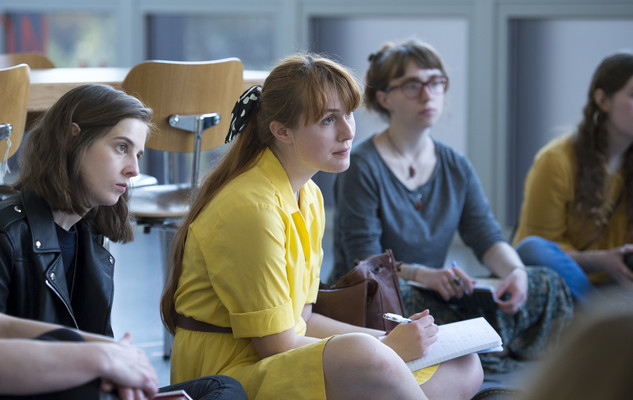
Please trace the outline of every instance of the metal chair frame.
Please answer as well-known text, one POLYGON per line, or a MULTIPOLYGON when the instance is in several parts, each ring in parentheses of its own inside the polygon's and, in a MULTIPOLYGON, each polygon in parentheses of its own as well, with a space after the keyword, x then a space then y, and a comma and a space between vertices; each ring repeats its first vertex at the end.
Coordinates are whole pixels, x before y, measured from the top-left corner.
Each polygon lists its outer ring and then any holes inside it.
MULTIPOLYGON (((123 82, 122 87, 127 93, 136 96, 154 110, 153 122, 157 129, 148 140, 146 148, 162 151, 169 155, 176 153, 193 153, 190 184, 168 180, 167 184, 132 187, 129 206, 130 213, 136 218, 137 224, 143 225, 145 233, 153 227, 160 228, 161 236, 163 273, 167 272, 171 242, 183 216, 187 213, 198 189, 201 156, 202 152, 219 146, 223 143, 230 124, 230 113, 242 90, 243 82, 243 67, 239 59, 232 58, 206 62, 147 61, 132 68, 123 82), (187 131, 194 135, 180 135, 178 131, 187 131)), ((166 358, 170 356, 172 336, 165 330, 163 350, 166 358)), ((164 165, 170 169, 169 158, 164 165)))

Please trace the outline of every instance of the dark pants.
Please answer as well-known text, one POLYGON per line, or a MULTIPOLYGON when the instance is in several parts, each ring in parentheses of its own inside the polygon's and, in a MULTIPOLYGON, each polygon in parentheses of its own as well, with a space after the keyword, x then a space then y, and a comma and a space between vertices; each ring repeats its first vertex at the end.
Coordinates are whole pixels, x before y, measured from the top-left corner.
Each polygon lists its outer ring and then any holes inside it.
MULTIPOLYGON (((195 400, 247 400, 247 396, 239 382, 231 377, 220 375, 212 375, 160 388, 160 392, 176 390, 184 390, 195 400)), ((118 395, 111 393, 106 393, 100 390, 101 379, 96 379, 86 384, 69 390, 46 394, 23 396, 0 396, 0 400, 23 400, 27 399, 38 400, 119 400, 118 395)), ((63 328, 48 332, 36 338, 40 340, 59 341, 72 341, 81 342, 85 340, 74 331, 63 328)), ((64 368, 62 360, 59 367, 64 368)))
MULTIPOLYGON (((22 400, 26 399, 41 400, 77 400, 81 399, 92 400, 103 400, 108 399, 107 394, 103 393, 104 397, 100 397, 101 392, 99 389, 100 383, 100 379, 96 379, 86 384, 72 389, 48 394, 21 396, 0 396, 0 400, 22 400)), ((74 331, 68 329, 61 328, 46 333, 36 338, 37 340, 56 341, 72 341, 81 342, 85 340, 74 331)), ((64 368, 63 359, 60 363, 60 368, 64 368)), ((114 396, 109 398, 115 399, 114 396)))
POLYGON ((184 390, 195 400, 247 400, 248 398, 240 383, 232 377, 221 375, 213 375, 199 378, 168 386, 158 389, 161 392, 176 390, 184 390))

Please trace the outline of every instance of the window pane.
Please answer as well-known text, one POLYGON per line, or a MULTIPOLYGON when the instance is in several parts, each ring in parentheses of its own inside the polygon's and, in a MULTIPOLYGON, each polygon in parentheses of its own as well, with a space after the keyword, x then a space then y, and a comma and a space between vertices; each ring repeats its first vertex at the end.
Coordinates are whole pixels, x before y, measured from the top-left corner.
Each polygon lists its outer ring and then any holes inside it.
POLYGON ((6 52, 41 52, 47 55, 57 67, 100 66, 113 66, 117 65, 115 42, 116 33, 114 16, 109 14, 99 14, 83 12, 66 12, 62 13, 24 13, 8 14, 0 20, 4 25, 6 41, 5 46, 6 52))
POLYGON ((246 69, 268 69, 274 61, 274 55, 273 18, 259 15, 186 16, 161 16, 150 16, 148 22, 149 30, 148 59, 156 59, 186 61, 196 61, 217 59, 231 57, 237 57, 241 59, 246 69))

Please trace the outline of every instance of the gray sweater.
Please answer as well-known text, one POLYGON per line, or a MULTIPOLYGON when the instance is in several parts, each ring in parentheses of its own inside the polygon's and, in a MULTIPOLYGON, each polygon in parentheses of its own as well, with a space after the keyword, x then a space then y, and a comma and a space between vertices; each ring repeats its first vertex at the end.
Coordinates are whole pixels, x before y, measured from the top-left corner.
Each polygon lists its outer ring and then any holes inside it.
POLYGON ((380 156, 371 137, 357 146, 352 153, 350 168, 336 177, 334 194, 336 201, 335 228, 335 264, 329 281, 333 282, 352 268, 354 259, 360 259, 392 249, 397 260, 406 262, 419 263, 434 268, 442 268, 455 232, 458 231, 464 243, 472 249, 479 260, 488 249, 498 242, 505 240, 499 225, 494 218, 473 167, 465 156, 434 139, 437 156, 437 164, 429 181, 412 191, 406 188, 394 175, 380 156))

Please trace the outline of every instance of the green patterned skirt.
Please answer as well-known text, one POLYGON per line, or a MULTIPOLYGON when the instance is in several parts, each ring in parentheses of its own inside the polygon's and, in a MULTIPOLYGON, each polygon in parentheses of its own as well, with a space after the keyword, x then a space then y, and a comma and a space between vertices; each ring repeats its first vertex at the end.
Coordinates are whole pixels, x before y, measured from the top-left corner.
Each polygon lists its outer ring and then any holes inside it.
MULTIPOLYGON (((522 361, 534 360, 550 348, 557 345, 566 327, 571 323, 574 312, 574 304, 569 290, 557 273, 544 267, 527 267, 528 283, 528 297, 524 306, 515 315, 508 315, 497 311, 492 315, 486 317, 500 335, 508 354, 504 356, 479 354, 486 373, 503 373, 512 371, 522 366, 522 361)), ((480 316, 465 313, 450 306, 435 294, 428 291, 422 291, 405 284, 401 279, 400 284, 406 313, 409 315, 429 309, 437 325, 480 316)))

